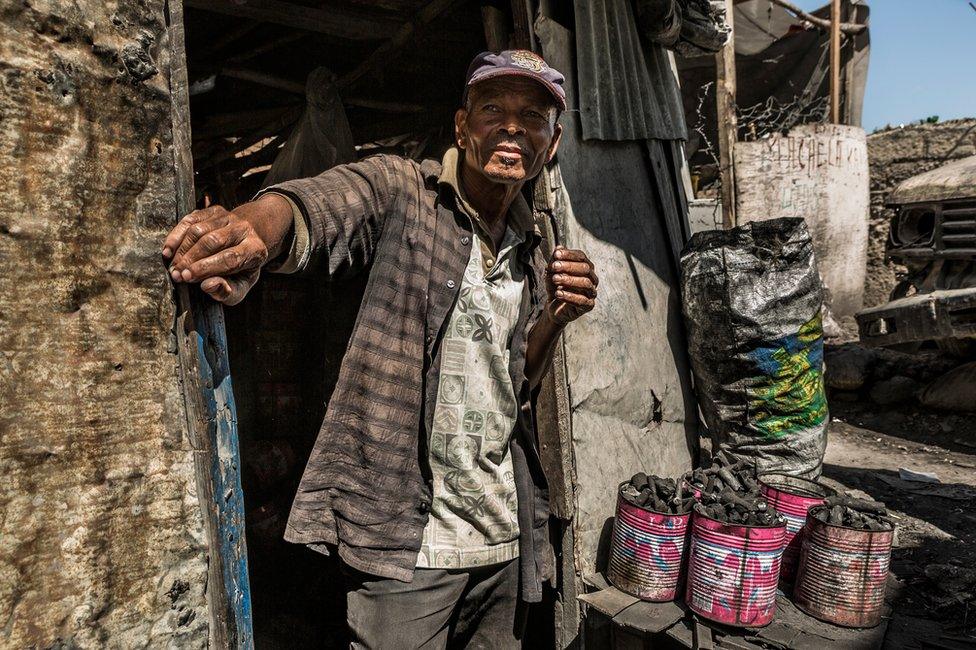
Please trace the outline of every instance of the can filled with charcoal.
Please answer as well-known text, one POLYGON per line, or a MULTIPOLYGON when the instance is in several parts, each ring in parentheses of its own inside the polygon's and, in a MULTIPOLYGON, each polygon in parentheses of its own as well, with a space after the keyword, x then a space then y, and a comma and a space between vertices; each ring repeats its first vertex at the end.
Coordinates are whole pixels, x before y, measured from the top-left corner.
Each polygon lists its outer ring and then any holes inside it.
POLYGON ((743 460, 735 461, 723 451, 719 450, 714 456, 709 466, 697 468, 685 474, 682 478, 683 487, 692 492, 697 500, 701 501, 703 494, 717 494, 727 490, 743 494, 757 491, 759 486, 756 476, 755 466, 743 460))
POLYGON ((795 577, 799 559, 803 528, 806 522, 808 509, 823 504, 826 498, 837 493, 833 489, 810 480, 782 474, 766 474, 759 477, 760 489, 770 506, 785 519, 787 528, 786 542, 781 565, 780 580, 786 583, 792 583, 795 577))
POLYGON ((786 538, 786 521, 771 509, 758 491, 736 493, 727 488, 718 494, 704 493, 700 504, 694 505, 685 603, 697 614, 712 621, 739 627, 761 627, 770 623, 775 612, 777 587, 781 560, 786 538))
POLYGON ((678 596, 693 498, 680 490, 675 479, 663 479, 638 473, 631 480, 620 483, 610 548, 607 578, 610 583, 622 591, 646 601, 663 602, 674 600, 678 596))
POLYGON ((888 519, 884 504, 839 495, 828 497, 824 505, 814 507, 809 512, 804 531, 794 593, 794 601, 798 608, 815 618, 841 626, 857 628, 874 627, 881 621, 895 525, 888 519))

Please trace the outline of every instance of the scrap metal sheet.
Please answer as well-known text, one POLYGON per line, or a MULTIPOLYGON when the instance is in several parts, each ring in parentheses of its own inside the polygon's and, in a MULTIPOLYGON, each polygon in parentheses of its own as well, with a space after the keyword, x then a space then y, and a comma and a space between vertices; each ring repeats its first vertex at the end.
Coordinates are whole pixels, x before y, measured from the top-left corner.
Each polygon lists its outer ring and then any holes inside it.
MULTIPOLYGON (((615 502, 615 485, 639 469, 673 476, 691 468, 691 453, 696 437, 695 403, 692 395, 672 253, 656 183, 675 181, 654 177, 644 143, 612 143, 582 140, 578 114, 568 113, 562 117, 564 133, 559 155, 560 175, 552 176, 564 246, 585 250, 595 263, 600 280, 598 307, 568 328, 565 334, 565 359, 571 406, 573 451, 576 471, 574 533, 577 572, 586 575, 603 568, 615 502)), ((550 20, 535 23, 547 60, 558 69, 571 69, 572 34, 550 20)))

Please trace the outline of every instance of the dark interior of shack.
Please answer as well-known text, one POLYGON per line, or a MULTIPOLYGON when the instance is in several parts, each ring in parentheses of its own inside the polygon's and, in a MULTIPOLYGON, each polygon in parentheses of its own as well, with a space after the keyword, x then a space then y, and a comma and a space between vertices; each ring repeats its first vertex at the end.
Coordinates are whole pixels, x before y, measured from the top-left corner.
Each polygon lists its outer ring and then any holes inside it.
MULTIPOLYGON (((334 164, 384 151, 414 158, 439 158, 452 140, 452 119, 468 62, 486 43, 479 3, 407 0, 252 3, 243 16, 233 2, 188 0, 184 14, 197 208, 216 203, 228 208, 247 202, 269 179, 268 173, 289 139, 305 136, 299 164, 280 164, 275 179, 316 174, 315 165, 334 164), (306 100, 305 85, 311 74, 316 91, 328 88, 327 96, 306 100), (338 93, 342 106, 321 106, 338 93)), ((345 647, 345 605, 336 561, 282 539, 290 504, 325 411, 365 285, 365 276, 331 284, 315 269, 307 277, 264 275, 243 303, 225 310, 240 440, 255 645, 260 648, 345 647)))

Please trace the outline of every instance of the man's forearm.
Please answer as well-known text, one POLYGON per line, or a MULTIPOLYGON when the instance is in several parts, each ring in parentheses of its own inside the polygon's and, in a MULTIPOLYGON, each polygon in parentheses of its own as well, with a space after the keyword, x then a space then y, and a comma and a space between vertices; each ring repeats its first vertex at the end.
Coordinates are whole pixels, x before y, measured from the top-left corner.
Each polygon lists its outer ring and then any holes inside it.
POLYGON ((290 202, 284 197, 278 194, 267 193, 255 200, 241 205, 233 210, 236 214, 249 222, 268 249, 268 261, 276 259, 286 249, 293 226, 293 211, 290 202))
POLYGON ((556 343, 565 325, 554 323, 546 309, 529 333, 526 352, 526 373, 531 389, 537 387, 551 362, 556 343))

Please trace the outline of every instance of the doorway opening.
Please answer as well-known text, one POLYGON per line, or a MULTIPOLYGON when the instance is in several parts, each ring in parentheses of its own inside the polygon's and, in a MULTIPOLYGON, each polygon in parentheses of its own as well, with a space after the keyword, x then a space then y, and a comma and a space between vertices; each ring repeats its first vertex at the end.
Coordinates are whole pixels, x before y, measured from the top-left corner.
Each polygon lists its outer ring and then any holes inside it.
MULTIPOLYGON (((468 62, 486 47, 484 12, 492 14, 494 29, 513 31, 507 4, 496 7, 463 0, 246 1, 184 0, 184 12, 196 207, 218 204, 230 209, 250 199, 258 190, 274 182, 315 175, 332 166, 378 153, 392 153, 416 159, 440 158, 453 139, 453 120, 468 62)), ((321 269, 300 277, 265 274, 241 304, 224 309, 238 420, 255 645, 260 648, 346 647, 344 594, 337 561, 281 539, 290 505, 326 409, 362 297, 367 275, 330 284, 321 269)))

